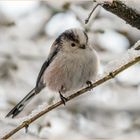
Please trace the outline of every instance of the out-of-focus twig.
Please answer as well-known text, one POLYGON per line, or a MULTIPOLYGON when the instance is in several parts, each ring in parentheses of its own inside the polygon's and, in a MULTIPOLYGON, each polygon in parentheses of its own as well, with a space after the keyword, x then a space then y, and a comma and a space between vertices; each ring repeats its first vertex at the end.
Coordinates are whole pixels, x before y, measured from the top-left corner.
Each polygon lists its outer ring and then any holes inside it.
MULTIPOLYGON (((120 73, 129 67, 135 64, 140 61, 140 56, 136 56, 133 60, 131 60, 127 63, 114 70, 102 78, 91 84, 91 85, 84 88, 75 93, 74 93, 71 95, 67 97, 67 102, 73 99, 74 98, 79 96, 96 87, 100 85, 113 78, 120 73)), ((12 130, 0 139, 7 139, 14 135, 16 133, 23 128, 27 128, 30 124, 45 114, 55 109, 64 103, 61 101, 59 101, 55 103, 54 104, 49 106, 48 108, 48 106, 43 110, 37 114, 30 118, 25 121, 14 129, 12 130)), ((140 43, 135 44, 139 46, 135 46, 135 48, 134 49, 139 51, 138 48, 140 48, 140 43)))
POLYGON ((100 4, 96 3, 96 4, 93 8, 88 17, 85 21, 85 25, 86 24, 88 23, 91 16, 95 10, 100 4))

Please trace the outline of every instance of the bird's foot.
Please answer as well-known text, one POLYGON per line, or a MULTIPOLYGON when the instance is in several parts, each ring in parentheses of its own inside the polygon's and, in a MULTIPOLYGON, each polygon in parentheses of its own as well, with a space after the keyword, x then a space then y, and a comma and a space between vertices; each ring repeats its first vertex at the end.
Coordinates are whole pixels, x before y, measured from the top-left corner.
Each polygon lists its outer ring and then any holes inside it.
POLYGON ((24 121, 26 122, 23 122, 23 124, 25 128, 25 133, 29 132, 28 131, 29 126, 29 122, 28 121, 24 121))
POLYGON ((92 87, 92 82, 91 81, 87 81, 86 83, 89 88, 92 87))
POLYGON ((61 92, 59 92, 60 98, 64 105, 66 105, 67 99, 67 98, 62 95, 61 92))

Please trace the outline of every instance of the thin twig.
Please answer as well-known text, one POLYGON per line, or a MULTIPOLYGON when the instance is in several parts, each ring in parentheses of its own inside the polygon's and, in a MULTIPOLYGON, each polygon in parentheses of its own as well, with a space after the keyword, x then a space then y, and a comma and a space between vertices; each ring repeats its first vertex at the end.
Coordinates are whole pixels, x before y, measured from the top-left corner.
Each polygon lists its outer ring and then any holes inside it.
POLYGON ((101 4, 97 3, 96 4, 93 8, 91 12, 90 11, 89 15, 85 21, 85 25, 86 24, 88 23, 91 16, 95 10, 95 9, 101 4))

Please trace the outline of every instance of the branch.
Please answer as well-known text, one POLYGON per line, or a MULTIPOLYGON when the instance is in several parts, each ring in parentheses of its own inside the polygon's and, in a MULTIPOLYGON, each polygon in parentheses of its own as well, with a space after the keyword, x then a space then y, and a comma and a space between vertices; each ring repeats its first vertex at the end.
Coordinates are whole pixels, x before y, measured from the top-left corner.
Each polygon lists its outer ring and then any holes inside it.
POLYGON ((110 4, 111 3, 104 3, 102 6, 103 8, 115 14, 124 20, 129 24, 138 29, 140 29, 140 14, 135 11, 134 9, 130 8, 124 4, 124 3, 119 0, 112 0, 114 1, 110 4))
MULTIPOLYGON (((134 48, 133 50, 137 52, 136 54, 138 54, 126 63, 118 68, 117 68, 102 78, 101 78, 95 82, 89 87, 89 86, 82 89, 75 93, 74 93, 71 95, 67 97, 67 101, 69 101, 76 97, 77 97, 94 88, 100 85, 113 78, 120 73, 129 67, 135 64, 140 61, 140 52, 137 51, 140 49, 140 41, 139 41, 134 45, 133 49, 134 48)), ((14 129, 12 130, 4 136, 3 135, 2 139, 7 139, 9 138, 23 128, 27 128, 30 124, 45 114, 53 110, 63 104, 63 102, 61 101, 59 101, 57 102, 52 105, 51 105, 45 109, 39 112, 39 113, 28 119, 22 123, 14 129)))
POLYGON ((89 15, 87 19, 85 19, 85 24, 87 24, 88 23, 91 16, 95 10, 100 4, 97 3, 93 8, 89 15))

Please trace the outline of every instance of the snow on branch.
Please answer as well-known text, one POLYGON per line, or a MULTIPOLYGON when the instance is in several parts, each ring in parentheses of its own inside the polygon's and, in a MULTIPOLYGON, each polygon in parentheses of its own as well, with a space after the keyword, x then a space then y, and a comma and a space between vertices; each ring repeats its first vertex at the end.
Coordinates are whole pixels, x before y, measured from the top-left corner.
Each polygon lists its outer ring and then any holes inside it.
POLYGON ((105 73, 111 73, 109 72, 113 71, 118 68, 121 67, 131 61, 135 59, 135 58, 140 56, 140 51, 137 50, 140 50, 140 41, 136 41, 138 42, 136 43, 135 44, 132 48, 127 50, 128 51, 124 53, 119 56, 116 56, 118 57, 114 59, 116 60, 113 60, 107 64, 106 68, 105 73))
MULTIPOLYGON (((106 66, 110 69, 107 72, 107 74, 99 79, 90 86, 88 86, 82 89, 77 92, 74 93, 67 97, 67 102, 73 99, 74 98, 79 96, 96 87, 100 85, 113 78, 120 73, 129 67, 135 64, 140 61, 140 41, 139 41, 131 48, 133 49, 128 50, 128 52, 122 57, 122 61, 120 58, 115 60, 111 62, 112 65, 116 64, 116 66, 112 68, 111 68, 110 64, 106 66)), ((49 106, 46 104, 41 105, 41 106, 30 115, 25 118, 28 118, 23 120, 25 121, 20 121, 20 124, 16 128, 12 130, 0 139, 8 139, 16 133, 23 128, 28 128, 29 125, 38 119, 42 116, 51 111, 55 109, 61 105, 63 105, 63 102, 61 101, 59 101, 49 106)))
MULTIPOLYGON (((137 28, 140 29, 140 14, 137 10, 136 12, 136 7, 134 10, 134 6, 132 9, 131 5, 129 6, 128 7, 127 1, 121 0, 113 0, 113 2, 110 2, 110 0, 109 1, 107 0, 106 1, 104 0, 104 4, 102 4, 102 7, 107 10, 115 14, 124 20, 129 24, 132 25, 132 26, 137 28)), ((139 1, 136 2, 138 3, 137 6, 139 6, 139 1)), ((97 1, 98 3, 98 0, 97 1)))

